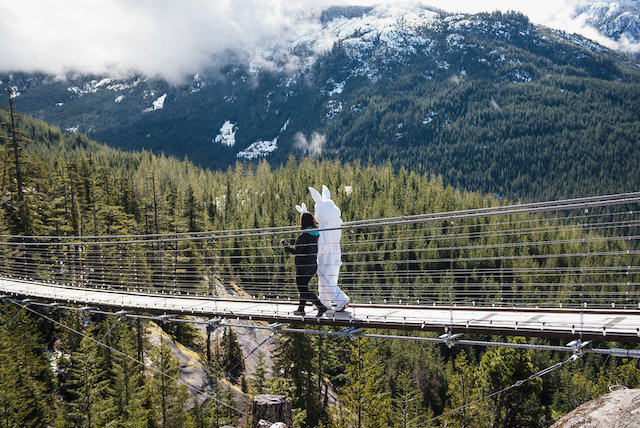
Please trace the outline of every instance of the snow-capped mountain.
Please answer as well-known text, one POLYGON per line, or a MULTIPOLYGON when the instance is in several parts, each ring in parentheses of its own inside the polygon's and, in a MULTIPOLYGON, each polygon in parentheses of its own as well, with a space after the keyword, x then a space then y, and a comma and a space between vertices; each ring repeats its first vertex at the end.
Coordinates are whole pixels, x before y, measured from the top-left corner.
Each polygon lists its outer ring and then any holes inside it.
POLYGON ((595 1, 577 8, 576 13, 578 17, 583 19, 587 24, 593 26, 602 34, 617 41, 623 41, 628 43, 627 50, 632 53, 639 53, 638 44, 640 44, 640 1, 635 1, 595 1))
MULTIPOLYGON (((289 154, 319 153, 337 158, 386 161, 444 175, 452 183, 468 187, 474 178, 466 171, 471 163, 508 166, 509 161, 533 168, 541 147, 562 143, 570 137, 576 146, 598 126, 608 125, 616 129, 632 119, 629 112, 638 111, 640 64, 583 37, 531 24, 526 17, 518 13, 450 14, 422 7, 401 11, 372 7, 333 7, 322 13, 317 32, 297 38, 285 46, 271 46, 249 63, 229 63, 223 67, 199 72, 180 86, 142 76, 119 79, 106 76, 71 75, 63 77, 17 73, 0 76, 1 85, 15 87, 18 108, 70 132, 84 132, 94 139, 124 148, 147 149, 187 157, 204 166, 225 167, 236 160, 266 158, 275 163, 285 162, 289 154), (599 105, 611 105, 612 93, 618 98, 604 117, 599 105)), ((517 172, 496 174, 512 193, 518 187, 517 172)), ((564 155, 579 159, 573 148, 565 148, 564 155)))

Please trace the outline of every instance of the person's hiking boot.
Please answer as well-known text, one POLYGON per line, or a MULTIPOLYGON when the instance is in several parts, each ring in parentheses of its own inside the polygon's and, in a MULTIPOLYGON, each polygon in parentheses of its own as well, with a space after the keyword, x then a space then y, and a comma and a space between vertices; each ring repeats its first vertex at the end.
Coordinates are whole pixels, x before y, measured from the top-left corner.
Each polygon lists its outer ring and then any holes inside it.
POLYGON ((293 314, 297 316, 305 316, 305 310, 303 309, 298 309, 294 311, 293 314))
POLYGON ((326 306, 320 306, 319 308, 318 306, 318 311, 316 315, 316 318, 318 318, 320 317, 328 310, 326 306))

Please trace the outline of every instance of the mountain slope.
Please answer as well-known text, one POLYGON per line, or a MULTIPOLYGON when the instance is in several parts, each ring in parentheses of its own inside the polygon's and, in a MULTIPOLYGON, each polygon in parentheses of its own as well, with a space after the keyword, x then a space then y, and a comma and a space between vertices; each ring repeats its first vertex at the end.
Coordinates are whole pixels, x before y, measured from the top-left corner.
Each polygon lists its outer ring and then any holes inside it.
POLYGON ((628 1, 598 1, 587 4, 577 9, 578 17, 583 17, 586 23, 596 28, 600 33, 618 41, 625 39, 630 43, 637 44, 640 40, 640 4, 636 1, 628 1))
POLYGON ((251 65, 233 64, 193 76, 190 81, 178 86, 138 76, 126 79, 73 75, 62 81, 51 76, 14 73, 0 78, 2 82, 18 89, 18 108, 70 132, 83 131, 94 139, 125 148, 144 148, 190 158, 201 166, 223 168, 239 159, 251 159, 264 156, 275 164, 285 161, 290 154, 320 153, 324 156, 383 163, 390 159, 394 165, 442 175, 446 182, 457 187, 525 198, 550 197, 631 190, 638 182, 640 123, 640 65, 636 61, 606 49, 586 39, 533 25, 521 14, 448 15, 439 11, 418 8, 401 14, 371 7, 330 8, 321 15, 322 30, 285 47, 273 46, 251 65))

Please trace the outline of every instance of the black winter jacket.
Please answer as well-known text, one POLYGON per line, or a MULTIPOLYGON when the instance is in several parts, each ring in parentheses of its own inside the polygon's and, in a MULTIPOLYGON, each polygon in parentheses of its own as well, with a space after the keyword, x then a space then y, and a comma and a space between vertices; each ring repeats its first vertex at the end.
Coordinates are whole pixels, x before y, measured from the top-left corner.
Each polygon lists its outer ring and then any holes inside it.
POLYGON ((291 254, 295 254, 295 260, 296 270, 317 270, 317 258, 318 244, 317 246, 318 239, 317 232, 313 234, 305 232, 298 236, 297 241, 293 245, 285 241, 283 243, 285 251, 291 254))

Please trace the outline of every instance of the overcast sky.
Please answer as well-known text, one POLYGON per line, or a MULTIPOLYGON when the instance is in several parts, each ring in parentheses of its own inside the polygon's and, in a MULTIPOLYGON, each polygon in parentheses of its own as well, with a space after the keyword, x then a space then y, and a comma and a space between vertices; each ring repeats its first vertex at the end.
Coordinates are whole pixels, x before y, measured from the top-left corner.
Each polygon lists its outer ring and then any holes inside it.
MULTIPOLYGON (((101 0, 13 0, 0 3, 0 72, 13 71, 43 71, 62 75, 70 71, 88 72, 100 74, 120 75, 135 71, 146 75, 163 77, 175 82, 186 76, 200 71, 215 58, 230 50, 250 55, 256 47, 272 43, 283 37, 294 37, 316 29, 318 10, 337 4, 379 4, 381 2, 344 0, 101 0)), ((430 5, 452 12, 474 12, 500 10, 518 10, 529 16, 532 22, 571 32, 576 32, 604 43, 608 43, 573 17, 576 5, 583 4, 587 0, 431 0, 416 0, 410 3, 430 5)))

